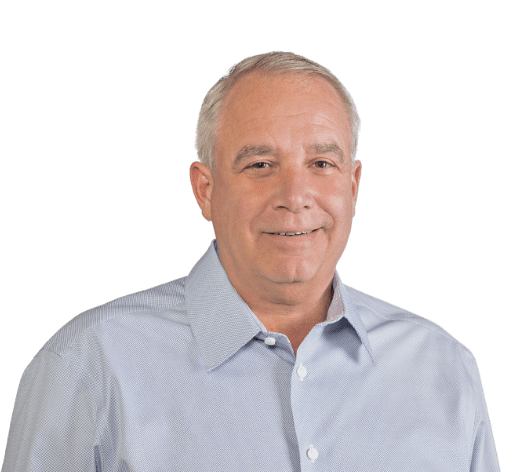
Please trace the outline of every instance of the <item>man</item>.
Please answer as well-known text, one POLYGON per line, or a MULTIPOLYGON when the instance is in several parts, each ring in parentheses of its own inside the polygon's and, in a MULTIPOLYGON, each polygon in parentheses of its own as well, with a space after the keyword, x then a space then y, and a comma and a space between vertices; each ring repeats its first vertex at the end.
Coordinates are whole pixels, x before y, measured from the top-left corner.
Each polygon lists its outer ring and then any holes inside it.
POLYGON ((199 119, 197 141, 200 162, 193 162, 190 171, 193 190, 204 217, 213 223, 217 239, 187 277, 112 302, 79 315, 57 333, 37 355, 23 375, 15 406, 3 471, 292 471, 307 470, 376 472, 469 471, 499 471, 488 415, 475 360, 468 350, 433 323, 343 285, 334 269, 350 236, 362 166, 355 158, 359 120, 351 97, 328 69, 291 53, 270 53, 243 60, 212 88, 205 99, 199 119))

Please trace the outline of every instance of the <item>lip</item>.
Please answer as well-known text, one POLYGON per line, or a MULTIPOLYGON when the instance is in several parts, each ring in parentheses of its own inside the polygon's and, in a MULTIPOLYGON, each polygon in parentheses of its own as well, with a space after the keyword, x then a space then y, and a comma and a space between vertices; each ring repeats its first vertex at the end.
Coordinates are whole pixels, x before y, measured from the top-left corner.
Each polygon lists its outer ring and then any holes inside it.
POLYGON ((313 230, 311 232, 304 234, 289 236, 282 236, 278 234, 268 233, 263 233, 264 240, 270 245, 269 247, 277 251, 282 256, 291 257, 295 257, 299 256, 303 257, 310 251, 314 250, 314 248, 324 240, 320 237, 321 231, 313 230))
POLYGON ((307 236, 314 233, 320 229, 321 228, 315 228, 317 229, 297 230, 280 230, 273 232, 265 232, 265 234, 268 234, 274 236, 288 237, 307 236))

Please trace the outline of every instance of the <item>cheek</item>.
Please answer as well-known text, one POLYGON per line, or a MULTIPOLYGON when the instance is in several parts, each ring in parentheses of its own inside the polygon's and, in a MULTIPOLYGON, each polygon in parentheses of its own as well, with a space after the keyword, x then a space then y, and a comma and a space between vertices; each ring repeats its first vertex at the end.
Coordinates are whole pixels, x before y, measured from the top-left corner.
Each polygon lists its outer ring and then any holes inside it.
POLYGON ((264 196, 264 192, 245 192, 240 196, 234 217, 239 220, 243 231, 249 234, 251 238, 256 237, 261 228, 262 222, 266 220, 265 215, 265 209, 269 206, 265 205, 267 200, 264 196))
POLYGON ((228 191, 227 185, 222 185, 220 186, 216 184, 213 190, 211 203, 212 213, 212 219, 216 235, 228 235, 232 230, 231 226, 236 224, 236 219, 231 216, 237 212, 235 207, 236 201, 234 193, 228 191))
POLYGON ((220 231, 235 233, 236 237, 240 238, 256 226, 258 216, 264 207, 263 203, 264 199, 262 192, 249 191, 240 186, 233 185, 229 188, 222 188, 216 194, 212 204, 213 218, 216 222, 220 231))
POLYGON ((350 227, 354 211, 354 207, 350 185, 341 185, 339 186, 335 185, 325 196, 326 205, 325 206, 326 211, 332 216, 335 226, 342 227, 350 227))
POLYGON ((332 220, 332 226, 327 233, 328 252, 327 255, 329 260, 335 263, 339 260, 348 242, 351 231, 353 212, 352 198, 348 197, 349 192, 341 192, 343 193, 333 194, 330 200, 327 200, 329 204, 326 209, 332 220))

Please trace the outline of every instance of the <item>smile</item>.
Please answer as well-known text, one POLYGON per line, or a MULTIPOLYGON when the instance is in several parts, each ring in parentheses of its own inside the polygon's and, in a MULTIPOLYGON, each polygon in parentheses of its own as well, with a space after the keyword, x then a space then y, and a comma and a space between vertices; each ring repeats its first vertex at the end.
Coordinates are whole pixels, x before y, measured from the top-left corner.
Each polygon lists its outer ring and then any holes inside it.
POLYGON ((304 234, 308 234, 313 232, 317 230, 317 229, 314 230, 298 232, 286 232, 268 233, 271 234, 283 236, 295 236, 304 234))

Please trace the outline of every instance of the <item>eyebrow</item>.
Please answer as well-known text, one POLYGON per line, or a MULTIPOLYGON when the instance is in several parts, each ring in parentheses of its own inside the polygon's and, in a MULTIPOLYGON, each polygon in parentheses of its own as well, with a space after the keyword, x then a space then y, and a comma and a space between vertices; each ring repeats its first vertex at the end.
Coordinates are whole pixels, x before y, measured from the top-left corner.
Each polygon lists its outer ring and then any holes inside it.
POLYGON ((233 165, 234 167, 240 164, 244 160, 250 157, 257 156, 264 156, 268 155, 275 154, 276 150, 270 146, 262 145, 247 145, 242 148, 237 154, 234 160, 233 165))
POLYGON ((344 154, 341 148, 337 144, 330 142, 327 143, 316 143, 309 146, 308 150, 315 154, 323 154, 332 153, 338 156, 342 164, 344 160, 344 154))

